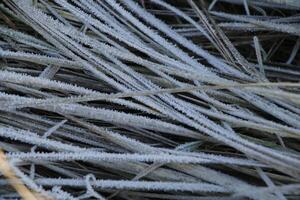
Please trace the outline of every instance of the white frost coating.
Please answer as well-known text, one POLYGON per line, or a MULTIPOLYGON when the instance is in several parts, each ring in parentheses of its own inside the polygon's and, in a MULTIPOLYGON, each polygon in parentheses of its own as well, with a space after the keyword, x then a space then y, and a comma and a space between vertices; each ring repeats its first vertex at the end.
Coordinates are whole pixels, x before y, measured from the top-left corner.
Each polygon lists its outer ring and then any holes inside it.
MULTIPOLYGON (((139 190, 170 191, 180 191, 201 192, 229 192, 222 187, 211 184, 200 183, 196 183, 162 182, 138 181, 116 180, 97 180, 92 183, 92 186, 96 188, 107 189, 124 189, 139 190)), ((66 186, 85 187, 86 183, 85 180, 79 179, 59 179, 44 178, 40 179, 36 179, 36 183, 46 186, 52 186, 57 185, 66 186)))
POLYGON ((62 151, 80 151, 85 150, 85 148, 77 147, 69 144, 65 144, 61 142, 44 138, 43 138, 32 132, 23 130, 19 130, 11 128, 6 128, 0 127, 0 136, 3 137, 18 141, 43 147, 47 149, 57 150, 62 151))
POLYGON ((33 152, 29 153, 11 153, 6 156, 11 159, 18 159, 26 161, 34 160, 51 161, 71 161, 75 160, 82 161, 96 161, 119 162, 131 161, 136 162, 148 162, 171 163, 179 163, 186 164, 190 163, 195 164, 215 163, 222 164, 229 164, 246 165, 255 166, 255 164, 250 162, 242 162, 244 161, 239 162, 232 160, 228 159, 228 161, 225 156, 221 159, 213 159, 213 156, 202 156, 198 157, 181 155, 175 155, 163 153, 150 154, 139 154, 135 153, 131 154, 122 154, 112 153, 96 152, 87 150, 87 151, 74 152, 66 153, 37 153, 33 152))
MULTIPOLYGON (((298 180, 300 169, 297 141, 300 135, 299 110, 300 97, 296 92, 300 84, 280 85, 285 83, 267 83, 258 71, 259 65, 251 63, 251 58, 238 51, 240 45, 252 45, 243 37, 251 27, 255 31, 264 30, 263 34, 255 32, 262 42, 255 49, 269 49, 265 44, 268 34, 275 38, 300 34, 295 28, 299 16, 280 17, 268 16, 269 12, 243 0, 248 15, 241 16, 210 11, 211 16, 191 1, 174 6, 172 1, 154 0, 148 1, 143 7, 131 0, 70 0, 40 1, 36 4, 26 0, 7 0, 0 7, 9 19, 13 15, 12 22, 23 24, 18 31, 0 26, 0 55, 3 60, 0 73, 0 122, 2 126, 0 130, 0 147, 7 152, 7 157, 13 160, 12 167, 30 189, 44 192, 43 187, 51 189, 48 194, 58 199, 102 198, 100 192, 111 193, 109 198, 133 194, 146 195, 158 195, 150 191, 168 191, 171 198, 189 198, 190 192, 199 192, 209 198, 247 198, 256 200, 265 199, 284 199, 286 194, 295 193, 299 187, 288 183, 298 180), (40 171, 45 168, 67 179, 59 179, 40 171), (179 24, 167 17, 178 17, 184 20, 179 24), (118 192, 124 190, 143 190, 143 193, 118 192), (24 172, 28 172, 28 166, 32 166, 29 178, 24 172), (283 32, 279 35, 267 31, 269 30, 283 32), (81 195, 73 193, 79 187, 81 195), (133 179, 124 181, 120 179, 133 177, 133 179), (64 185, 71 189, 65 193, 64 185), (247 177, 256 177, 254 182, 247 177), (150 182, 137 180, 144 178, 150 182), (246 179, 240 180, 240 174, 246 179), (265 182, 267 186, 259 187, 265 182), (259 78, 263 82, 256 83, 259 78), (78 86, 69 83, 76 82, 78 86), (261 86, 246 86, 254 84, 261 86)), ((300 75, 291 64, 283 69, 276 66, 264 66, 264 73, 271 80, 281 72, 283 79, 292 80, 300 75)), ((288 62, 295 59, 300 45, 296 44, 287 58, 288 62)), ((212 3, 217 11, 224 0, 212 3)), ((263 60, 271 63, 272 51, 263 60)), ((284 47, 270 40, 276 47, 284 47)), ((0 180, 0 184, 7 186, 7 182, 0 180)), ((259 62, 262 66, 262 59, 258 52, 259 62)), ((225 0, 232 3, 236 0, 225 0)))

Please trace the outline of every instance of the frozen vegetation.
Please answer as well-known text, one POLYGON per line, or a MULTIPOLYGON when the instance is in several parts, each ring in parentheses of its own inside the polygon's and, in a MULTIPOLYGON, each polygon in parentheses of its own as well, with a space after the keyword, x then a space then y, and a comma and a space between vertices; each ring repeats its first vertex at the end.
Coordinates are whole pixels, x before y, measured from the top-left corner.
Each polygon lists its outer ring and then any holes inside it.
POLYGON ((111 199, 132 200, 147 199, 210 200, 295 200, 300 199, 300 82, 300 1, 284 0, 218 0, 208 1, 184 0, 5 0, 0 2, 0 195, 0 199, 111 199))

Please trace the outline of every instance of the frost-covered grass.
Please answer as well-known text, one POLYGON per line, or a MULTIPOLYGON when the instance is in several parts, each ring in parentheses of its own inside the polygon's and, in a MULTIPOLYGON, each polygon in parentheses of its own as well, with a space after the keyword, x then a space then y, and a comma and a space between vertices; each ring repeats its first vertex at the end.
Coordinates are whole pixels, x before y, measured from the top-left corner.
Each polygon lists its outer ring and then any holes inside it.
MULTIPOLYGON (((12 172, 39 199, 229 199, 280 200, 300 198, 300 86, 299 53, 300 43, 299 15, 300 5, 293 1, 264 0, 259 2, 250 0, 178 1, 154 0, 145 1, 131 0, 8 0, 0 3, 0 148, 4 151, 12 172)), ((0 178, 0 199, 20 198, 11 181, 7 180, 6 172, 2 170, 0 178)))

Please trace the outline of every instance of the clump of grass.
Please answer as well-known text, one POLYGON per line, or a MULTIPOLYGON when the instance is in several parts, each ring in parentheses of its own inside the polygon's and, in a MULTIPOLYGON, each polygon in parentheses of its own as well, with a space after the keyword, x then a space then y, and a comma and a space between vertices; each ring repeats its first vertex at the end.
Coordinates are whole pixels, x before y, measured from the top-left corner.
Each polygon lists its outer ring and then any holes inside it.
POLYGON ((6 160, 2 169, 0 197, 4 199, 14 198, 89 199, 278 199, 298 199, 300 195, 300 122, 299 19, 300 4, 293 0, 279 1, 275 0, 253 1, 222 0, 206 1, 173 1, 153 0, 145 1, 123 0, 53 0, 7 0, 0 4, 1 13, 0 18, 0 148, 4 150, 6 160), (4 171, 10 162, 9 176, 4 171))

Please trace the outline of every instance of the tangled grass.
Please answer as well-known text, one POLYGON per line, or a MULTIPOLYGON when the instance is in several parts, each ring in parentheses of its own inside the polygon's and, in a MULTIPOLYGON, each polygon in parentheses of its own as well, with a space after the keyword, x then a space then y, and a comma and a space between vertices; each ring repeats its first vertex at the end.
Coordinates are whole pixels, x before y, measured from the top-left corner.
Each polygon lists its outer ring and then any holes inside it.
POLYGON ((159 199, 202 200, 213 199, 296 200, 300 198, 300 52, 300 19, 299 15, 300 5, 299 0, 252 0, 175 1, 155 0, 4 0, 0 5, 0 136, 1 159, 0 199, 159 199))

